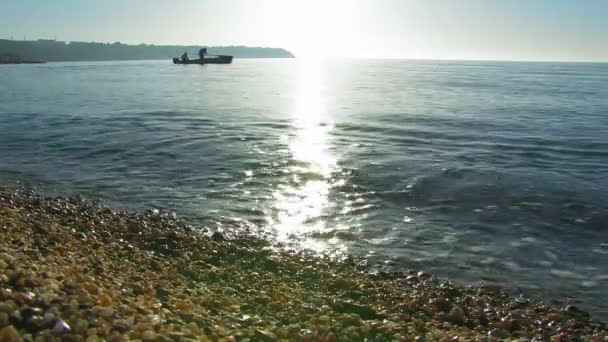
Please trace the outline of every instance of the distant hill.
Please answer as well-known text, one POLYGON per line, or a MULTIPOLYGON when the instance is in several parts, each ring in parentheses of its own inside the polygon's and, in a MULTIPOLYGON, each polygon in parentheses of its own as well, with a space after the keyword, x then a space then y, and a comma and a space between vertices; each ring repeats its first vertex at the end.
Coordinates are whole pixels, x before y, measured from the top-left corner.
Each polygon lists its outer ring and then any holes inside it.
MULTIPOLYGON (((17 41, 0 39, 0 60, 7 56, 12 58, 16 56, 25 60, 40 60, 52 62, 61 61, 92 61, 170 59, 174 57, 178 57, 186 51, 193 57, 198 56, 198 50, 203 46, 167 46, 142 44, 138 45, 130 45, 118 43, 69 42, 51 40, 17 41)), ((235 46, 218 46, 216 47, 208 47, 209 54, 221 54, 232 55, 236 58, 294 58, 293 54, 286 50, 277 48, 235 46)))

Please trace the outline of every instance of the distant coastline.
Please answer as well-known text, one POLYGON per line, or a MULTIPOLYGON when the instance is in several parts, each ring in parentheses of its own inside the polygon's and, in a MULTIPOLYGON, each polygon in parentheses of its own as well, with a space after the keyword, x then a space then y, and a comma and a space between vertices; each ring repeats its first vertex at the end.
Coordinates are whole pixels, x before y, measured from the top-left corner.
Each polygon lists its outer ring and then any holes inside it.
MULTIPOLYGON (((50 40, 20 41, 0 39, 0 64, 13 63, 17 61, 34 61, 60 62, 67 61, 98 61, 121 60, 147 60, 170 59, 186 52, 195 56, 202 45, 198 46, 148 45, 149 44, 130 45, 119 43, 69 42, 50 40), (11 58, 1 58, 1 56, 11 56, 11 58)), ((208 46, 210 54, 219 54, 232 55, 236 58, 294 58, 293 54, 285 49, 264 47, 228 46, 208 46)))
POLYGON ((0 64, 41 64, 46 62, 40 60, 34 59, 26 59, 16 54, 3 52, 5 53, 0 53, 0 64))
POLYGON ((4 60, 0 59, 0 64, 42 64, 47 63, 44 61, 26 60, 4 60))

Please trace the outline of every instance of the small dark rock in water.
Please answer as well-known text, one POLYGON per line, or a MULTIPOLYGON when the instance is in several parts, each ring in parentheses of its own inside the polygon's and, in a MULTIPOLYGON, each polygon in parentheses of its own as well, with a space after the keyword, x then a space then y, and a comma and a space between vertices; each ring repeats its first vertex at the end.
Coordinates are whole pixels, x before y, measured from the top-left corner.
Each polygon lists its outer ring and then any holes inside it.
POLYGON ((220 242, 225 241, 225 240, 224 236, 220 233, 218 232, 214 232, 211 236, 211 240, 215 241, 216 242, 220 242))
POLYGON ((423 271, 421 271, 417 273, 418 278, 422 279, 426 279, 431 278, 431 275, 423 271))
POLYGON ((417 276, 415 275, 410 275, 406 277, 406 281, 411 282, 417 282, 419 280, 417 276))
POLYGON ((520 296, 521 297, 517 297, 515 300, 516 303, 522 305, 530 303, 528 302, 530 301, 526 299, 520 296))
POLYGON ((255 332, 255 340, 259 341, 268 342, 272 342, 277 341, 277 339, 276 335, 270 332, 263 330, 256 329, 255 332))
POLYGON ((589 314, 575 306, 572 305, 568 305, 562 310, 566 313, 572 317, 574 317, 580 319, 587 319, 589 318, 589 314))

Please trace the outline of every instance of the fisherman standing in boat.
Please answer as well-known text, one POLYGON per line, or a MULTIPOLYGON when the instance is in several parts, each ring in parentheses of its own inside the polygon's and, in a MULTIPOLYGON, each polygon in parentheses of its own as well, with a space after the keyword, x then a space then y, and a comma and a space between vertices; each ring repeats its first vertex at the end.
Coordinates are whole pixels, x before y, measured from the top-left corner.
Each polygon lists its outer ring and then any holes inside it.
POLYGON ((207 54, 207 48, 202 48, 201 50, 200 48, 199 55, 200 59, 203 60, 207 54))
POLYGON ((181 56, 181 60, 184 62, 188 61, 189 59, 187 52, 183 52, 185 53, 181 56))

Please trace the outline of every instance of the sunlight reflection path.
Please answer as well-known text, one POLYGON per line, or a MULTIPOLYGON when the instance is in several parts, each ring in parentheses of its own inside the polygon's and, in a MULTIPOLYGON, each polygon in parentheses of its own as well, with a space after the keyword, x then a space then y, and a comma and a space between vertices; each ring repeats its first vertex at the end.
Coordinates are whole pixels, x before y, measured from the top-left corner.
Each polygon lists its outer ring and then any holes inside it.
POLYGON ((332 179, 337 167, 337 158, 331 151, 330 134, 333 129, 333 123, 326 110, 323 95, 323 73, 321 61, 316 60, 304 60, 298 62, 295 107, 291 120, 293 133, 287 137, 291 158, 286 174, 286 180, 273 193, 275 217, 268 218, 271 226, 276 233, 279 241, 290 243, 297 240, 304 248, 319 252, 326 252, 343 254, 345 248, 338 239, 333 238, 326 240, 315 239, 310 235, 326 233, 339 228, 328 224, 328 212, 334 205, 329 198, 332 188, 332 179))

